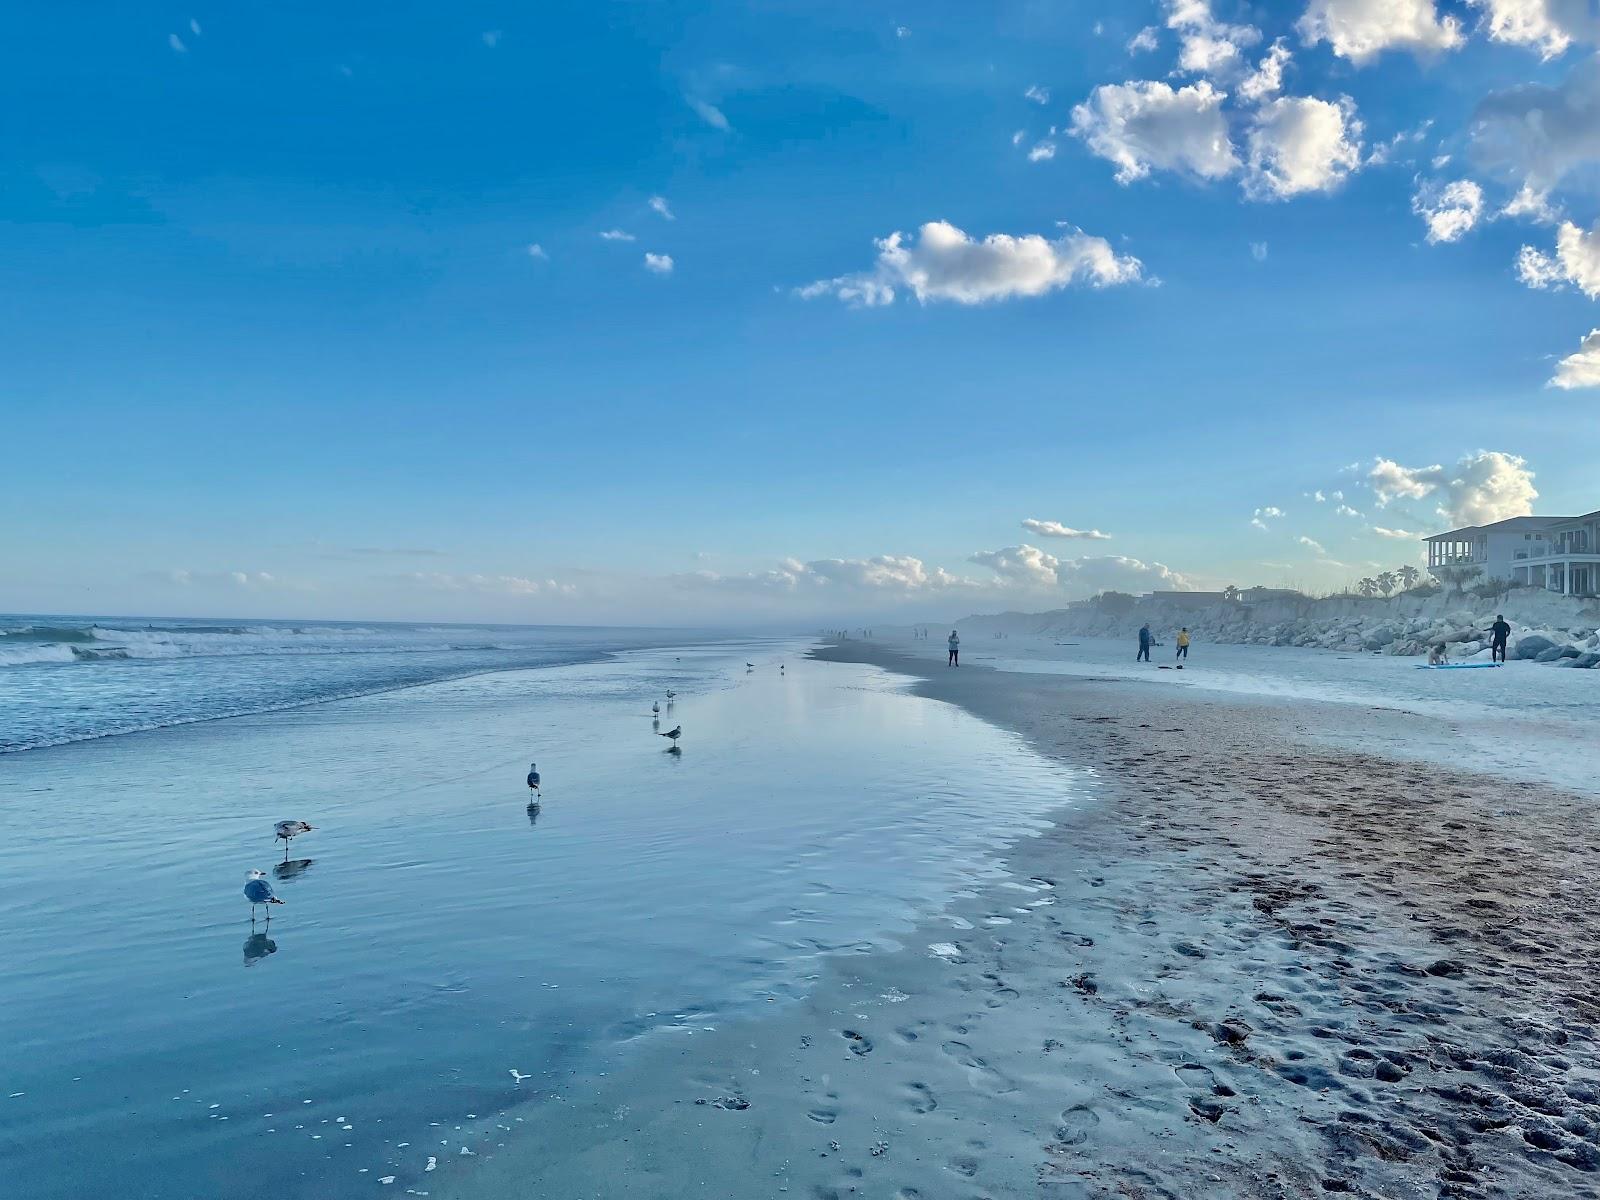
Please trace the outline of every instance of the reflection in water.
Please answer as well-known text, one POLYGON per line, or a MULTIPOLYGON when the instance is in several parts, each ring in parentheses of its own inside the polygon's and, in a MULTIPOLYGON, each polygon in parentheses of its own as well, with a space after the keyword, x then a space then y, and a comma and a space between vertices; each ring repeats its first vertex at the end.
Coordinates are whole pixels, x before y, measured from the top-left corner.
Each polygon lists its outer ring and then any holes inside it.
POLYGON ((277 880, 282 881, 293 880, 307 871, 313 864, 315 860, 308 858, 287 860, 274 866, 272 873, 277 880))
POLYGON ((676 759, 682 756, 682 748, 675 743, 666 749, 665 753, 676 759))
POLYGON ((253 932, 245 941, 243 948, 244 965, 248 967, 263 958, 276 952, 277 948, 276 941, 270 938, 267 932, 253 932))
POLYGON ((652 722, 652 730, 655 732, 659 732, 660 722, 659 717, 653 717, 652 722))
POLYGON ((527 806, 526 810, 530 826, 536 826, 541 809, 539 802, 530 802, 527 806))

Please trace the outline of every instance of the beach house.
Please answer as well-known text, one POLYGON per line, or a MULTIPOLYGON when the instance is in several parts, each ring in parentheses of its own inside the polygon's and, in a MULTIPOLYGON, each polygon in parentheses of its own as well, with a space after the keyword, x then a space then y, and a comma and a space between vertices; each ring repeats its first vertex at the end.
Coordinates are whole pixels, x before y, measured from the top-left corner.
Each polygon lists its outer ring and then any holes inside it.
POLYGON ((1458 568, 1476 568, 1483 578, 1539 587, 1569 595, 1594 596, 1600 593, 1600 511, 1574 517, 1517 517, 1481 526, 1461 528, 1426 538, 1430 573, 1449 576, 1458 568))

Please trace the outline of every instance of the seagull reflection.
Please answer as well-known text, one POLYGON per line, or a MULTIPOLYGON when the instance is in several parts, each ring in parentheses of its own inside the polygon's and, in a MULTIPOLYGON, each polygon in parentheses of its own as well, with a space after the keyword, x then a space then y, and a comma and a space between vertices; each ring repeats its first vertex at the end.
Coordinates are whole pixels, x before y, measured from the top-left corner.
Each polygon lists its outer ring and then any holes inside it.
POLYGON ((315 860, 308 858, 286 860, 275 865, 272 871, 274 878, 281 882, 295 879, 307 871, 313 864, 315 860))
POLYGON ((666 749, 665 753, 676 758, 680 758, 683 752, 680 746, 675 743, 666 749))
POLYGON ((277 952, 277 943, 266 932, 253 932, 246 940, 243 947, 244 966, 250 967, 263 958, 277 952))
POLYGON ((531 802, 527 805, 526 810, 530 825, 536 827, 541 808, 539 802, 531 802))

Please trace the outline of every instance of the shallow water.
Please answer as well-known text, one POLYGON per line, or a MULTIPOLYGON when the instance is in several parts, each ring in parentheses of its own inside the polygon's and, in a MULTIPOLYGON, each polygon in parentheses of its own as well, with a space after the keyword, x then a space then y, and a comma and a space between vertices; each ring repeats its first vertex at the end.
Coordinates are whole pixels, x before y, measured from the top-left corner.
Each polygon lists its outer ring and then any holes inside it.
POLYGON ((895 678, 870 668, 806 662, 794 642, 628 651, 616 660, 478 675, 281 711, 69 744, 0 758, 10 835, 0 847, 0 1012, 7 1014, 0 1065, 0 1151, 17 1196, 322 1196, 364 1189, 426 1192, 429 1170, 511 1135, 526 1100, 575 1094, 629 1042, 711 1025, 803 991, 823 956, 887 946, 954 894, 1002 877, 993 850, 1083 794, 1078 777, 958 709, 906 695, 895 678), (253 928, 241 890, 247 869, 272 866, 284 905, 253 928), (653 735, 650 702, 671 687, 680 693, 660 727, 684 726, 682 755, 653 735), (284 868, 271 822, 291 816, 313 822, 284 868), (541 809, 529 812, 521 775, 536 757, 547 788, 541 809))

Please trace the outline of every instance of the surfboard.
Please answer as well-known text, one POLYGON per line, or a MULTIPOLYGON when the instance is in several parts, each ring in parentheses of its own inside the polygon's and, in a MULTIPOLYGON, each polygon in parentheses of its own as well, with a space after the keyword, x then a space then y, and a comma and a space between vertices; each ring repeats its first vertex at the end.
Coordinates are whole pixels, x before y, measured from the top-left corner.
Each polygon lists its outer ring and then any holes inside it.
POLYGON ((1490 669, 1500 667, 1504 664, 1496 663, 1451 663, 1434 665, 1426 664, 1418 664, 1417 669, 1435 670, 1444 669, 1490 669))

